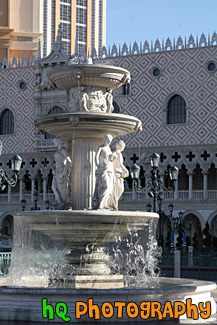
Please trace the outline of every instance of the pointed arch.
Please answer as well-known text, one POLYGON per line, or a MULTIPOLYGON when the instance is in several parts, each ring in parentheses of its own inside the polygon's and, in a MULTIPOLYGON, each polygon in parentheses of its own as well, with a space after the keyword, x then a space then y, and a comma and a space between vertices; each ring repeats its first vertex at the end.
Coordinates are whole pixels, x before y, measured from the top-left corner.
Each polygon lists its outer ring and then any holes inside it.
POLYGON ((163 119, 164 123, 169 124, 179 124, 186 123, 187 121, 187 104, 185 98, 181 94, 177 93, 174 93, 169 96, 165 102, 164 106, 163 119))
POLYGON ((14 115, 10 109, 7 108, 3 110, 0 117, 0 133, 1 135, 5 135, 14 134, 14 115))
MULTIPOLYGON (((58 106, 54 106, 48 113, 49 115, 53 114, 57 114, 64 113, 64 112, 63 108, 62 108, 58 106)), ((55 137, 55 136, 49 133, 45 132, 44 137, 44 139, 48 140, 49 139, 54 139, 55 137)))

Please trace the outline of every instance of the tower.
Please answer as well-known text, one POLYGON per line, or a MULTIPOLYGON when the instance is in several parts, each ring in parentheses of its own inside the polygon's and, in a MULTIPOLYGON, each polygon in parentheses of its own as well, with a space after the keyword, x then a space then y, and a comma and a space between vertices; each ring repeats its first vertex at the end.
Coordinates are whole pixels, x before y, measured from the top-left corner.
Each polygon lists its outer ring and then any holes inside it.
POLYGON ((98 51, 102 46, 106 45, 106 0, 43 0, 43 16, 40 17, 43 25, 43 37, 44 41, 43 46, 43 57, 49 54, 55 41, 57 34, 59 24, 62 24, 63 36, 63 43, 64 49, 67 54, 73 54, 75 50, 75 43, 77 40, 78 50, 79 54, 85 47, 86 51, 86 54, 91 53, 91 49, 94 48, 98 51))
POLYGON ((106 0, 0 0, 0 63, 2 63, 5 56, 10 64, 14 55, 19 60, 24 54, 29 61, 32 54, 37 55, 38 41, 40 39, 43 45, 42 56, 46 56, 51 52, 52 46, 56 39, 59 24, 62 24, 63 36, 63 43, 64 49, 67 54, 73 54, 75 50, 75 42, 77 42, 78 54, 86 48, 86 54, 91 53, 91 49, 95 48, 97 52, 101 48, 106 44, 106 0))
POLYGON ((11 64, 11 62, 14 55, 19 59, 24 55, 29 60, 32 54, 37 54, 38 41, 42 36, 42 30, 40 26, 39 18, 40 12, 40 6, 41 0, 1 0, 0 3, 0 62, 2 62, 5 56, 11 64))

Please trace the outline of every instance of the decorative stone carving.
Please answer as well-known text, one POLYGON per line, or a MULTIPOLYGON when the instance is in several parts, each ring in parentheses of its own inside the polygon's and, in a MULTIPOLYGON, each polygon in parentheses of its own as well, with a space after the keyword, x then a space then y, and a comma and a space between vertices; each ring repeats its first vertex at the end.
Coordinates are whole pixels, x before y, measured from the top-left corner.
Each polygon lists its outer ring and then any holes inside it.
POLYGON ((143 48, 143 53, 147 53, 145 52, 150 53, 150 47, 148 42, 147 39, 144 43, 143 48))
POLYGON ((16 69, 18 67, 17 60, 15 56, 14 56, 12 60, 11 68, 15 67, 16 69))
POLYGON ((107 56, 107 50, 105 46, 103 46, 100 51, 101 56, 102 58, 106 58, 107 56))
POLYGON ((116 143, 116 150, 112 153, 114 154, 115 152, 115 158, 113 161, 114 166, 114 170, 113 191, 111 197, 111 202, 110 204, 113 210, 118 210, 118 202, 121 196, 124 191, 124 178, 128 177, 129 173, 126 167, 124 166, 123 161, 122 151, 125 149, 125 144, 123 140, 121 140, 116 143))
POLYGON ((23 54, 22 56, 20 64, 20 67, 25 66, 27 66, 26 58, 23 54))
POLYGON ((132 48, 132 55, 139 54, 139 47, 136 41, 135 41, 132 48))
POLYGON ((8 61, 6 57, 4 57, 2 64, 2 69, 7 68, 8 68, 8 61))
POLYGON ((122 49, 121 54, 122 56, 127 55, 129 55, 129 52, 128 47, 126 43, 124 43, 122 49))
POLYGON ((194 38, 192 34, 191 34, 188 40, 187 47, 187 48, 191 48, 191 47, 195 48, 196 46, 194 38))
POLYGON ((80 111, 83 112, 99 112, 110 113, 114 110, 113 103, 113 96, 111 92, 112 91, 100 90, 99 89, 92 87, 87 88, 81 87, 79 88, 72 88, 69 93, 70 99, 69 104, 69 108, 70 112, 80 111))
POLYGON ((112 46, 111 55, 111 57, 118 56, 118 52, 117 47, 115 44, 112 46))
POLYGON ((30 59, 29 66, 30 66, 34 65, 35 59, 35 57, 33 53, 30 59))
POLYGON ((183 41, 181 37, 182 36, 179 36, 176 43, 176 47, 177 51, 179 49, 184 49, 184 46, 183 41))
POLYGON ((110 149, 110 145, 113 139, 111 135, 108 134, 103 137, 103 143, 98 149, 96 153, 95 159, 96 169, 96 184, 95 191, 96 207, 100 209, 111 209, 111 198, 113 190, 114 182, 114 168, 113 161, 115 156, 110 149))
POLYGON ((212 45, 212 46, 217 44, 217 36, 216 32, 214 32, 211 38, 210 44, 212 45))
POLYGON ((199 47, 206 46, 207 46, 207 42, 206 37, 204 33, 203 32, 200 38, 199 45, 199 47))
POLYGON ((165 43, 165 47, 164 48, 166 51, 171 50, 173 49, 171 40, 169 39, 171 38, 167 38, 166 42, 165 43))
POLYGON ((154 47, 154 51, 159 51, 160 53, 161 49, 161 45, 159 40, 157 39, 155 42, 154 47))
POLYGON ((40 86, 41 89, 46 89, 50 90, 52 87, 51 88, 51 83, 49 79, 48 78, 47 74, 45 72, 42 76, 42 80, 40 86))
POLYGON ((71 184, 70 180, 71 164, 71 160, 68 154, 68 152, 66 148, 66 143, 60 138, 54 138, 53 140, 55 145, 57 146, 57 150, 54 155, 55 163, 54 169, 53 170, 53 174, 52 189, 54 193, 56 202, 57 204, 57 208, 62 209, 68 206, 68 205, 70 201, 70 190, 71 184))

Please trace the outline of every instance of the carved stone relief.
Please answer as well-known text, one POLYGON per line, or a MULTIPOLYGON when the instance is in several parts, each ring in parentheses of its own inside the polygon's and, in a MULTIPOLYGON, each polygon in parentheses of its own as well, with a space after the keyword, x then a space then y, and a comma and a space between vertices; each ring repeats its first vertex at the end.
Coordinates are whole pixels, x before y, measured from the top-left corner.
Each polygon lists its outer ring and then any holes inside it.
POLYGON ((111 92, 112 91, 107 91, 103 89, 99 89, 94 87, 89 87, 85 89, 84 87, 79 87, 81 88, 74 88, 69 91, 70 100, 69 101, 69 108, 70 112, 74 112, 78 111, 83 112, 97 112, 112 113, 113 109, 114 109, 113 104, 113 96, 111 92))

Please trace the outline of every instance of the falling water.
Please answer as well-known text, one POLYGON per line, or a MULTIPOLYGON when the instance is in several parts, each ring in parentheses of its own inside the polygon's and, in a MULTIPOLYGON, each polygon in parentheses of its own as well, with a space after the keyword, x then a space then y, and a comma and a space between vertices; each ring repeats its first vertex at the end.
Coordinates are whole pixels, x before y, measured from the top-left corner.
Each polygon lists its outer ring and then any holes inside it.
POLYGON ((161 256, 161 250, 157 244, 155 233, 156 228, 153 222, 149 222, 149 226, 144 229, 145 230, 139 231, 135 230, 128 227, 129 236, 122 238, 120 236, 116 237, 116 243, 112 246, 113 256, 110 262, 111 263, 110 267, 113 273, 118 273, 124 275, 124 283, 125 287, 154 287, 158 285, 157 276, 158 278, 159 272, 158 263, 161 256))

